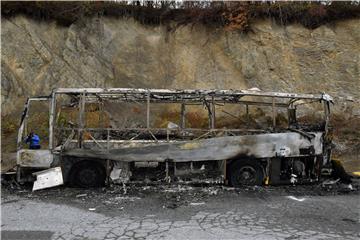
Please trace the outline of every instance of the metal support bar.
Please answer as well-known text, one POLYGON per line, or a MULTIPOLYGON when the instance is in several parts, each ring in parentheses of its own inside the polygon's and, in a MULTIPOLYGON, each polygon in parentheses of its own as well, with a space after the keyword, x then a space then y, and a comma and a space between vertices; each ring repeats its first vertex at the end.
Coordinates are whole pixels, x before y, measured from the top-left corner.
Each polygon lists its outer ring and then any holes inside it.
POLYGON ((150 128, 150 90, 147 94, 147 118, 146 120, 147 124, 147 128, 150 128))
POLYGON ((276 114, 275 103, 275 99, 276 98, 272 97, 272 113, 273 127, 274 129, 276 126, 276 114))
POLYGON ((186 109, 185 107, 185 103, 182 103, 181 106, 181 121, 180 125, 181 129, 184 129, 185 127, 186 122, 184 121, 186 121, 185 114, 186 109))
POLYGON ((110 129, 107 129, 107 149, 109 153, 110 147, 110 129))
POLYGON ((89 133, 90 138, 102 149, 104 148, 93 136, 89 133))
POLYGON ((75 131, 73 130, 72 130, 69 136, 66 140, 64 144, 62 145, 62 149, 67 149, 67 148, 71 142, 75 135, 75 131))
POLYGON ((25 117, 24 122, 24 136, 27 136, 29 133, 28 124, 29 118, 30 104, 28 106, 28 111, 25 117))
POLYGON ((134 136, 133 137, 128 140, 130 141, 137 139, 136 138, 142 134, 142 132, 140 132, 134 136))
POLYGON ((222 110, 220 111, 232 117, 241 121, 241 118, 235 115, 224 110, 222 110))
POLYGON ((249 106, 250 105, 246 104, 246 123, 247 127, 248 127, 250 123, 249 114, 249 106))
POLYGON ((56 96, 55 92, 52 92, 50 104, 49 119, 49 149, 52 150, 55 148, 55 138, 54 129, 55 121, 54 121, 56 109, 56 96))
POLYGON ((215 119, 214 110, 215 112, 214 108, 215 104, 214 106, 213 99, 211 105, 208 101, 204 100, 204 103, 208 111, 209 128, 210 129, 214 129, 215 127, 215 119))
MULTIPOLYGON (((146 132, 149 130, 146 128, 84 128, 84 130, 89 131, 101 131, 110 130, 116 132, 122 132, 133 131, 146 132)), ((267 130, 257 129, 249 129, 245 128, 241 129, 225 129, 221 128, 219 129, 212 129, 211 132, 255 132, 253 133, 262 132, 267 132, 267 130)), ((192 128, 185 128, 184 131, 191 132, 191 133, 200 132, 204 132, 208 133, 210 129, 192 128)), ((159 132, 166 133, 166 131, 178 131, 178 129, 158 128, 150 128, 151 131, 155 132, 159 132)), ((66 127, 60 127, 55 129, 65 131, 70 131, 74 129, 79 129, 75 127, 74 128, 66 127)))
POLYGON ((23 136, 25 135, 25 131, 24 133, 26 126, 25 128, 26 123, 27 115, 29 111, 29 104, 30 100, 28 98, 27 101, 26 101, 22 117, 20 124, 20 127, 18 131, 17 144, 17 150, 20 150, 22 146, 23 142, 23 136))
POLYGON ((157 142, 158 142, 158 140, 153 133, 149 130, 148 132, 149 132, 153 139, 157 142))
POLYGON ((85 125, 85 115, 84 117, 85 109, 85 100, 86 92, 83 92, 83 93, 80 98, 79 105, 79 112, 78 127, 79 125, 78 134, 78 147, 81 148, 82 148, 83 135, 84 129, 83 129, 85 125))
POLYGON ((199 140, 200 139, 210 134, 212 132, 210 131, 207 132, 192 140, 193 141, 199 140))
POLYGON ((211 111, 211 129, 214 129, 215 127, 215 118, 216 120, 215 111, 215 105, 214 96, 212 96, 211 111))
POLYGON ((325 117, 325 134, 329 133, 328 132, 329 119, 330 111, 330 103, 328 101, 324 101, 324 105, 325 117))

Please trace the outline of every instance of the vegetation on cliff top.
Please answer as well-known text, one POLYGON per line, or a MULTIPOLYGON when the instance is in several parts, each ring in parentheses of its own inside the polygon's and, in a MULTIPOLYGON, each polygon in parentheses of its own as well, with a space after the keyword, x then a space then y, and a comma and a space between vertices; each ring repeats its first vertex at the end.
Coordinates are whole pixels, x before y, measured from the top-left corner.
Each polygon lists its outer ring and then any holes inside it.
POLYGON ((123 1, 100 1, 78 2, 53 2, 35 1, 33 2, 1 2, 1 12, 3 17, 9 17, 21 14, 40 20, 55 20, 58 24, 65 25, 69 25, 82 18, 94 16, 98 17, 105 16, 109 17, 126 18, 130 17, 135 19, 143 24, 150 24, 155 25, 173 22, 179 26, 182 25, 199 23, 210 26, 220 27, 224 27, 228 30, 238 30, 245 31, 250 29, 251 22, 257 19, 270 18, 283 25, 294 23, 299 23, 308 28, 315 28, 325 23, 343 19, 360 18, 360 4, 354 1, 348 2, 245 2, 219 1, 135 1, 131 2, 123 1))

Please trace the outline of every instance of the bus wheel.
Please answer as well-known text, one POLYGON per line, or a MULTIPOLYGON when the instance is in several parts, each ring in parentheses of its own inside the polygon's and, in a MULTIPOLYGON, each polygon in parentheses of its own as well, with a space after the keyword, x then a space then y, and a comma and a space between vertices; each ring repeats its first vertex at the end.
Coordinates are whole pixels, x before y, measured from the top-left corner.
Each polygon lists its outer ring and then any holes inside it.
POLYGON ((99 187, 104 186, 106 176, 105 175, 105 171, 103 167, 99 164, 94 162, 88 161, 84 161, 76 164, 71 171, 70 175, 70 179, 71 185, 76 186, 87 188, 92 187, 99 187))
POLYGON ((230 180, 231 185, 235 187, 239 187, 245 185, 261 185, 263 184, 264 176, 264 172, 262 167, 256 160, 252 159, 243 160, 239 159, 229 166, 230 180))

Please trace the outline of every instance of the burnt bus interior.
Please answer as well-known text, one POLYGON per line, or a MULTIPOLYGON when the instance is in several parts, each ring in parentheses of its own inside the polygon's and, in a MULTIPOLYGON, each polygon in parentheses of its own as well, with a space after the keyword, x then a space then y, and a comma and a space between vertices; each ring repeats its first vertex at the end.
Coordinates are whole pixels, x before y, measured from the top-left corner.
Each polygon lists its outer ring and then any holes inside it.
MULTIPOLYGON (((49 136, 49 150, 61 153, 71 148, 108 150, 115 148, 121 148, 207 139, 225 136, 234 136, 289 132, 296 132, 306 136, 312 131, 328 133, 329 110, 329 96, 325 94, 303 94, 268 92, 264 92, 257 90, 178 90, 156 89, 137 89, 115 88, 111 89, 89 88, 60 88, 54 90, 48 99, 50 103, 49 136), (315 113, 310 117, 305 114, 310 108, 315 113)), ((154 180, 176 178, 184 181, 198 179, 211 179, 216 182, 228 177, 231 160, 227 161, 212 161, 179 163, 171 162, 131 162, 124 167, 123 163, 106 162, 105 170, 101 172, 101 178, 109 179, 111 169, 117 164, 129 170, 126 176, 133 180, 154 180)), ((261 159, 262 172, 272 172, 272 182, 283 183, 288 183, 294 174, 305 179, 311 179, 318 177, 320 165, 325 160, 316 160, 304 157, 303 159, 281 159, 273 163, 270 170, 266 159, 261 159)), ((81 182, 81 179, 69 176, 70 181, 81 182)), ((305 149, 304 155, 311 154, 311 149, 305 149)), ((86 181, 77 185, 87 185, 86 181)), ((72 161, 63 156, 63 160, 72 161)))
POLYGON ((323 107, 322 95, 269 93, 257 91, 207 90, 168 90, 126 89, 106 91, 107 90, 58 89, 53 96, 56 107, 54 125, 56 145, 58 146, 65 143, 69 136, 73 135, 72 140, 78 140, 78 146, 82 146, 85 140, 137 140, 170 141, 190 140, 200 138, 209 138, 224 135, 237 135, 279 132, 292 130, 313 131, 325 131, 327 120, 329 114, 326 107, 322 118, 318 115, 311 115, 313 119, 309 120, 305 116, 299 121, 296 114, 301 111, 301 107, 319 112, 323 107), (317 106, 313 103, 321 103, 317 106), (74 132, 72 135, 66 132, 74 132), (162 116, 163 121, 159 120, 162 116), (310 108, 309 105, 315 105, 310 108))

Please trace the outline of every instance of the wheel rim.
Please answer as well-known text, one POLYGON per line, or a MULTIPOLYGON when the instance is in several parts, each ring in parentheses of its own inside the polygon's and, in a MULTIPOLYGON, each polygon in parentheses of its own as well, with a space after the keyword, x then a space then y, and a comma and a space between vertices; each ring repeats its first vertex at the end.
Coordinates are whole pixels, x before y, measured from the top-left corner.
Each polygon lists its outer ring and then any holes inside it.
POLYGON ((244 166, 240 168, 238 173, 237 179, 240 184, 254 184, 256 181, 256 170, 251 166, 244 166))

